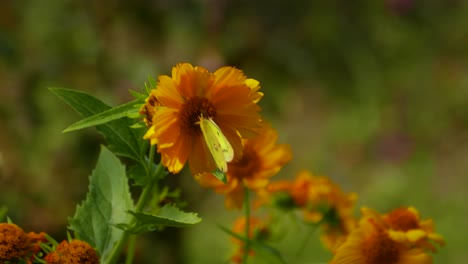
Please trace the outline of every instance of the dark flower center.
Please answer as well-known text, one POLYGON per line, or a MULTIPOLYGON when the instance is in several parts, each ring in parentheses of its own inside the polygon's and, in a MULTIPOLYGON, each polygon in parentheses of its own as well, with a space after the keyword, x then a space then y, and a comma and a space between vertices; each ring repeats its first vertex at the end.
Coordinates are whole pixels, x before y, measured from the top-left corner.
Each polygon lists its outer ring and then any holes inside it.
POLYGON ((207 99, 198 97, 188 98, 181 112, 182 130, 189 134, 193 136, 197 135, 201 133, 199 124, 200 116, 207 118, 215 118, 217 113, 216 114, 216 109, 212 103, 207 99))
POLYGON ((397 242, 391 240, 389 236, 380 229, 378 232, 372 235, 363 248, 363 256, 365 256, 366 264, 396 264, 399 260, 399 250, 397 242))
POLYGON ((230 166, 231 175, 240 179, 245 178, 251 178, 255 177, 255 174, 259 172, 261 168, 261 160, 254 148, 246 143, 244 149, 242 158, 232 163, 232 166, 230 166))
POLYGON ((402 231, 406 231, 419 228, 419 223, 417 217, 410 211, 405 208, 400 208, 391 212, 387 217, 387 221, 391 228, 402 231))

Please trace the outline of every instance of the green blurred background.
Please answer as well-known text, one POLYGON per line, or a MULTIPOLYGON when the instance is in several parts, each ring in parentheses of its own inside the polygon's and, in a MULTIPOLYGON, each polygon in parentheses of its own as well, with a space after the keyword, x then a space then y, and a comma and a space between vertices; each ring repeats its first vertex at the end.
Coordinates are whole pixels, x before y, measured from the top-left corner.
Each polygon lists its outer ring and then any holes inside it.
MULTIPOLYGON (((435 263, 468 263, 468 252, 465 245, 468 214, 465 193, 468 181, 468 2, 460 0, 399 0, 263 1, 196 0, 124 1, 110 0, 90 1, 50 0, 46 1, 20 1, 6 0, 0 2, 0 204, 9 207, 9 216, 27 231, 46 231, 58 239, 64 239, 67 220, 86 193, 89 175, 96 161, 102 137, 93 129, 66 134, 60 132, 80 117, 48 91, 46 87, 62 87, 88 92, 114 106, 131 100, 128 89, 141 89, 148 76, 169 74, 172 66, 179 62, 189 62, 213 70, 224 65, 236 66, 261 83, 265 97, 260 103, 267 118, 280 133, 280 142, 291 144, 294 158, 276 178, 280 179, 293 178, 300 169, 307 169, 316 174, 327 175, 340 184, 345 191, 359 193, 358 206, 365 205, 384 212, 403 205, 416 206, 424 218, 433 217, 438 232, 445 236, 448 245, 435 256, 435 263)), ((189 210, 199 212, 204 221, 194 227, 149 234, 139 241, 136 263, 226 263, 233 249, 229 238, 215 224, 230 226, 239 213, 224 210, 222 197, 202 188, 185 172, 172 178, 173 184, 181 188, 189 210)), ((279 248, 291 263, 325 263, 330 256, 320 245, 315 234, 302 257, 292 260, 305 232, 301 226, 293 225, 279 248)))

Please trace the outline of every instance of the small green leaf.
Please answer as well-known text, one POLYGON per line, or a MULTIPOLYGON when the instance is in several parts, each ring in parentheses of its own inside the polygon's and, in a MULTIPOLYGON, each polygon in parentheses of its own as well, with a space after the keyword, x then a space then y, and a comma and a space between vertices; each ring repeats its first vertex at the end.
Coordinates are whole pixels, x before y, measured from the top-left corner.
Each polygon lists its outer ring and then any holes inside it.
POLYGON ((139 109, 134 108, 134 105, 140 102, 140 100, 134 100, 134 101, 124 104, 118 106, 83 119, 73 124, 66 128, 63 132, 69 132, 78 130, 107 123, 114 120, 129 116, 135 114, 138 116, 139 109))
POLYGON ((145 94, 129 89, 130 95, 131 93, 133 97, 137 99, 139 99, 143 101, 147 99, 146 98, 149 96, 146 94, 145 94))
POLYGON ((154 78, 150 76, 148 76, 148 83, 145 82, 145 89, 148 95, 150 94, 152 89, 155 89, 157 84, 156 80, 154 78))
MULTIPOLYGON (((196 213, 191 213, 183 212, 178 208, 168 204, 167 204, 156 214, 152 214, 140 212, 136 212, 129 210, 128 213, 134 216, 137 220, 135 226, 131 227, 126 227, 125 230, 129 232, 136 233, 151 231, 165 226, 178 227, 184 227, 199 223, 201 220, 196 213)), ((121 227, 123 226, 119 225, 121 227)))
POLYGON ((115 243, 121 239, 123 231, 112 225, 115 223, 128 223, 132 217, 125 212, 134 208, 128 186, 128 181, 125 172, 125 168, 114 154, 103 146, 95 169, 90 178, 89 190, 85 201, 80 205, 78 205, 74 217, 69 219, 70 229, 76 232, 80 238, 86 241, 96 248, 100 254, 102 264, 107 259, 115 243))
POLYGON ((226 174, 217 168, 214 172, 211 173, 214 175, 214 176, 225 184, 227 183, 227 179, 226 174))
MULTIPOLYGON (((125 117, 119 119, 103 124, 96 126, 96 129, 103 134, 106 140, 109 145, 109 149, 119 156, 123 156, 142 162, 143 158, 148 147, 148 141, 142 139, 146 129, 144 127, 140 129, 134 129, 130 128, 136 121, 125 117)), ((59 97, 79 113, 85 117, 89 117, 111 109, 112 108, 98 99, 88 94, 78 91, 68 89, 56 88, 49 88, 49 90, 59 97)))

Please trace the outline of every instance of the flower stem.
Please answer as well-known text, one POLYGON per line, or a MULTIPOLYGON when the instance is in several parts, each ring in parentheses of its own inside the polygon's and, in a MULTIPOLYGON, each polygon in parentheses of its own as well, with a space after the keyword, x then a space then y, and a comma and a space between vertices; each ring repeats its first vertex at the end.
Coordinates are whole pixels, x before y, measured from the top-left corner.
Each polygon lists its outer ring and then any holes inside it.
POLYGON ((136 242, 136 235, 130 235, 130 236, 128 240, 127 252, 125 264, 131 264, 133 263, 133 259, 135 254, 136 242))
MULTIPOLYGON (((161 179, 164 173, 164 168, 161 163, 157 168, 155 172, 153 172, 154 159, 155 147, 151 145, 149 156, 148 165, 146 170, 149 180, 147 185, 143 187, 143 190, 136 205, 135 210, 137 212, 141 212, 144 207, 150 199, 152 194, 153 196, 157 185, 158 180, 161 179)), ((123 247, 127 242, 131 234, 127 232, 123 232, 121 239, 117 243, 110 255, 107 262, 109 264, 116 263, 123 247)), ((131 245, 132 241, 130 241, 129 250, 128 254, 133 258, 135 247, 131 245)), ((132 227, 136 222, 136 218, 132 217, 127 226, 132 227)), ((127 258, 126 263, 131 263, 132 260, 127 258)), ((136 236, 132 236, 132 240, 136 240, 136 236)))
POLYGON ((250 225, 250 207, 249 196, 249 192, 248 188, 244 187, 244 199, 245 219, 245 238, 246 238, 245 242, 243 260, 242 264, 246 264, 248 258, 250 246, 250 239, 249 235, 250 225))

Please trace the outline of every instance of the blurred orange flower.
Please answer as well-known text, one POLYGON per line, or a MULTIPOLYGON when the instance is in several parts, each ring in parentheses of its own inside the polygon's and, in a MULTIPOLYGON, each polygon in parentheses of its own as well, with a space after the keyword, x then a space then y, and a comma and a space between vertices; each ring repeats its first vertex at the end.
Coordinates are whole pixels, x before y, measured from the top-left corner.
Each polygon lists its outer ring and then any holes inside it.
POLYGON ((282 167, 291 160, 292 156, 288 145, 277 145, 278 134, 270 125, 265 123, 260 130, 258 135, 252 139, 243 139, 244 148, 242 157, 228 164, 227 179, 227 183, 223 184, 214 176, 210 173, 206 173, 200 174, 195 177, 203 187, 212 188, 218 193, 226 195, 225 204, 226 208, 231 209, 241 209, 244 198, 244 187, 256 191, 267 186, 270 178, 279 172, 282 167))
POLYGON ((83 241, 77 240, 73 240, 70 242, 64 240, 56 247, 54 251, 45 256, 44 260, 48 264, 73 264, 77 263, 98 264, 99 262, 99 258, 95 250, 87 243, 83 241))
POLYGON ((369 208, 361 208, 362 216, 357 228, 353 230, 344 243, 338 247, 336 253, 330 264, 428 264, 432 263, 432 257, 427 254, 428 249, 434 251, 432 244, 428 243, 428 240, 432 240, 443 245, 443 238, 439 235, 434 234, 432 222, 428 220, 420 221, 418 212, 413 208, 398 208, 387 214, 381 215, 369 208))
MULTIPOLYGON (((442 246, 445 242, 442 236, 436 233, 432 219, 421 220, 419 213, 414 207, 400 207, 382 216, 383 221, 387 226, 391 237, 397 240, 405 241, 408 243, 414 244, 419 247, 427 249, 436 252, 437 250, 433 244, 434 242, 442 246)), ((367 215, 376 215, 377 213, 368 208, 363 208, 363 213, 367 215)))
POLYGON ((198 66, 194 67, 188 63, 181 63, 172 68, 172 77, 165 75, 159 76, 157 87, 153 89, 144 106, 140 109, 140 113, 145 115, 145 122, 150 127, 144 138, 150 140, 152 145, 157 145, 157 150, 161 155, 162 163, 171 173, 179 173, 187 161, 193 174, 215 171, 216 166, 203 138, 199 123, 200 116, 212 119, 219 127, 224 135, 230 143, 234 150, 234 161, 242 156, 242 137, 252 137, 260 125, 260 108, 257 103, 263 95, 259 90, 260 88, 258 81, 248 78, 239 70, 232 67, 222 67, 211 74, 207 69, 198 66))
POLYGON ((21 228, 14 224, 4 223, 0 223, 0 263, 7 261, 11 261, 15 260, 18 261, 21 259, 26 260, 27 263, 31 263, 32 260, 34 260, 34 255, 41 251, 39 244, 41 242, 47 242, 44 231, 38 234, 33 232, 26 234, 21 228))
POLYGON ((428 264, 432 263, 432 257, 425 252, 422 248, 414 248, 401 241, 393 240, 390 236, 382 222, 372 217, 364 217, 360 220, 358 228, 354 229, 344 243, 339 246, 330 264, 428 264))
POLYGON ((266 191, 260 194, 260 200, 258 204, 270 203, 274 206, 282 209, 289 210, 300 209, 303 213, 305 221, 316 224, 320 223, 322 230, 321 240, 327 248, 333 251, 338 245, 344 241, 346 237, 356 225, 356 221, 353 215, 354 206, 357 195, 353 193, 344 193, 339 186, 332 182, 329 178, 321 176, 314 176, 309 172, 304 170, 298 173, 294 181, 280 181, 272 182, 267 186, 266 191))
POLYGON ((31 243, 30 239, 27 235, 21 228, 14 224, 0 223, 0 263, 4 263, 5 261, 16 260, 24 257, 28 254, 28 250, 31 243))

